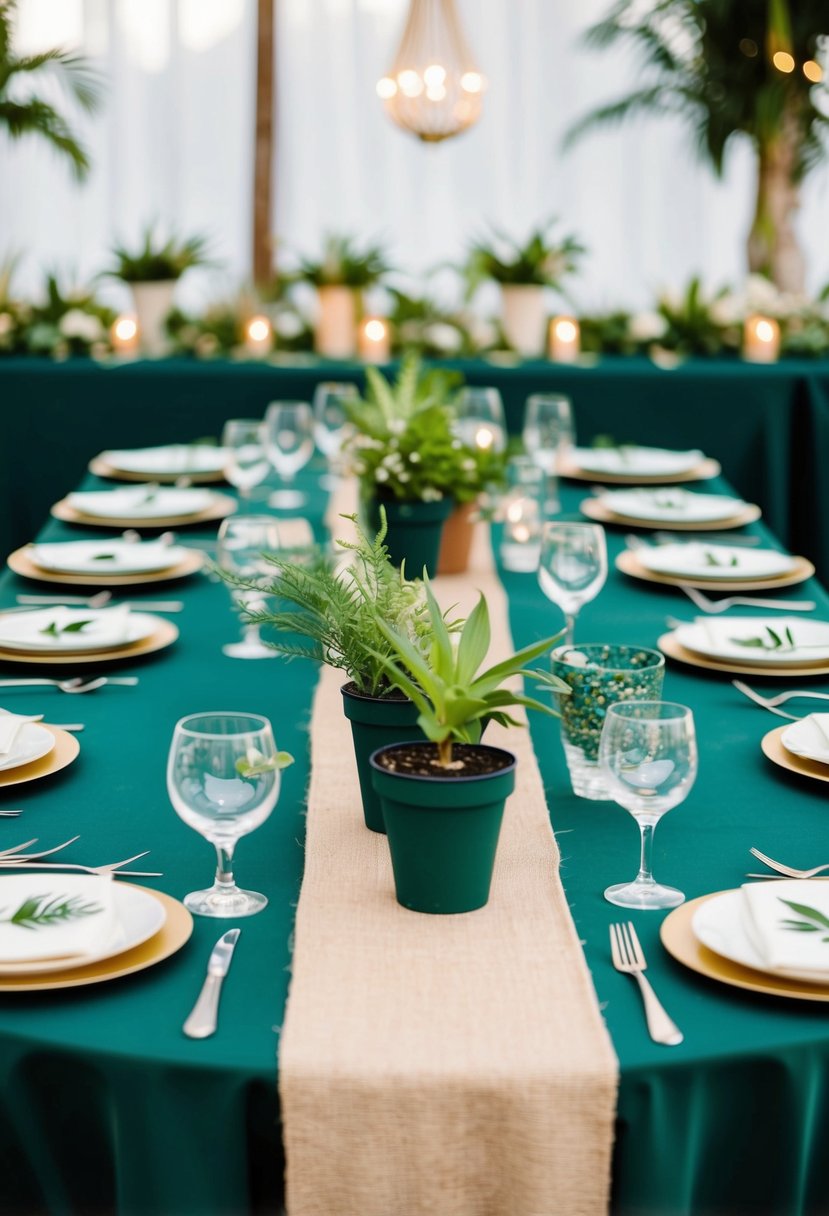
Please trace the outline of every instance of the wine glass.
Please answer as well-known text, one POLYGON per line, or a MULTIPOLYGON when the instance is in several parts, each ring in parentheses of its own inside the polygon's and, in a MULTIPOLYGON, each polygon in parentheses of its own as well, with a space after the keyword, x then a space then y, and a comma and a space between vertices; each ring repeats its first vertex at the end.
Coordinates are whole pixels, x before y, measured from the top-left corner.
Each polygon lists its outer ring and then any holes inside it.
POLYGON ((491 387, 466 387, 459 393, 456 404, 457 433, 466 446, 500 453, 505 450, 507 433, 502 400, 498 389, 491 387))
MULTIPOLYGON (((273 516, 259 515, 231 516, 223 521, 218 532, 217 551, 217 564, 222 571, 255 582, 260 581, 265 585, 272 581, 275 570, 265 555, 279 552, 281 545, 281 525, 273 516)), ((251 622, 243 625, 242 641, 223 646, 222 651, 228 657, 242 659, 268 659, 276 657, 276 652, 262 642, 258 624, 251 622)), ((266 600, 265 590, 259 593, 254 589, 237 587, 230 584, 230 591, 234 604, 240 609, 263 610, 266 600)))
POLYGON ((231 419, 225 423, 221 443, 227 454, 227 463, 223 471, 227 481, 237 489, 243 501, 250 501, 252 489, 265 480, 271 467, 265 449, 264 428, 261 420, 243 419, 231 419))
POLYGON ((565 396, 554 394, 532 394, 526 401, 523 431, 523 439, 525 450, 546 474, 548 479, 548 498, 544 509, 554 515, 560 508, 557 478, 560 457, 572 446, 574 439, 574 430, 570 400, 565 396))
POLYGON ((306 498, 305 494, 291 487, 295 474, 309 462, 314 450, 314 418, 310 407, 306 402, 290 401, 275 401, 268 406, 265 416, 266 449, 270 460, 278 475, 286 485, 272 494, 269 500, 269 505, 278 509, 291 509, 304 505, 306 498))
POLYGON ((561 608, 565 616, 565 628, 564 645, 573 645, 575 620, 582 606, 596 597, 605 583, 607 575, 607 553, 604 529, 598 524, 552 522, 544 525, 538 573, 538 580, 544 594, 561 608))
POLYGON ((611 797, 634 816, 639 825, 641 837, 640 869, 634 881, 609 886, 603 894, 609 902, 626 908, 653 909, 675 907, 684 901, 685 895, 676 889, 656 883, 652 875, 652 844, 655 827, 662 815, 686 799, 695 781, 698 764, 693 714, 689 708, 675 703, 656 701, 628 701, 611 705, 606 716, 599 747, 599 764, 605 776, 611 797))
POLYGON ((264 894, 238 889, 231 869, 236 840, 256 829, 268 818, 277 802, 280 788, 280 771, 275 765, 277 753, 270 721, 260 715, 231 712, 212 712, 189 715, 175 725, 167 766, 167 790, 174 809, 178 816, 216 847, 218 862, 214 886, 187 894, 183 902, 190 911, 199 915, 222 918, 249 916, 262 910, 269 902, 264 894))
POLYGON ((343 445, 349 431, 348 404, 360 399, 356 385, 349 383, 323 382, 318 385, 313 399, 314 427, 314 437, 317 447, 327 459, 330 472, 319 480, 323 489, 334 490, 337 486, 341 476, 340 459, 343 445))

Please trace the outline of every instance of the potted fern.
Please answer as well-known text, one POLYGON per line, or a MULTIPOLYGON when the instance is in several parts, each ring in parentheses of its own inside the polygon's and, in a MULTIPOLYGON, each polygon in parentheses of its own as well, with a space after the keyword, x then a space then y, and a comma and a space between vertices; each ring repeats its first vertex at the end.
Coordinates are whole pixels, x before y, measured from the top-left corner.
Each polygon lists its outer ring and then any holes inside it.
POLYGON ((130 285, 132 293, 142 351, 152 357, 165 353, 167 339, 165 322, 173 307, 175 283, 190 268, 208 263, 206 238, 197 235, 180 241, 174 234, 164 241, 157 237, 152 226, 148 226, 144 232, 141 245, 132 251, 122 246, 116 246, 112 251, 115 263, 110 275, 130 285))
POLYGON ((356 352, 357 326, 361 309, 361 294, 363 290, 378 283, 389 269, 384 250, 376 245, 360 249, 353 238, 347 235, 328 234, 324 239, 321 257, 317 260, 302 258, 298 270, 287 277, 292 282, 304 282, 316 288, 318 301, 318 316, 315 328, 314 346, 317 353, 327 358, 352 358, 356 352))
POLYGON ((525 357, 540 356, 545 350, 547 316, 545 302, 545 288, 559 288, 562 279, 576 268, 579 256, 586 250, 574 236, 568 235, 557 241, 553 240, 551 232, 557 221, 552 218, 532 232, 523 244, 493 229, 490 237, 472 244, 464 271, 469 296, 473 294, 484 281, 491 280, 500 285, 502 308, 501 322, 505 337, 512 348, 525 357))
POLYGON ((525 647, 502 662, 481 671, 491 642, 488 609, 483 596, 462 626, 455 646, 433 593, 427 583, 426 592, 431 642, 428 655, 378 616, 377 628, 394 654, 383 661, 390 680, 407 695, 420 712, 417 721, 428 742, 408 741, 381 748, 371 756, 372 780, 380 800, 389 841, 398 903, 414 911, 443 914, 469 912, 487 904, 505 801, 514 788, 516 759, 510 751, 480 744, 483 722, 490 719, 508 726, 519 725, 508 711, 516 705, 554 715, 554 709, 505 685, 516 676, 534 677, 565 696, 569 688, 551 674, 525 670, 525 665, 551 649, 560 638, 560 634, 525 647))

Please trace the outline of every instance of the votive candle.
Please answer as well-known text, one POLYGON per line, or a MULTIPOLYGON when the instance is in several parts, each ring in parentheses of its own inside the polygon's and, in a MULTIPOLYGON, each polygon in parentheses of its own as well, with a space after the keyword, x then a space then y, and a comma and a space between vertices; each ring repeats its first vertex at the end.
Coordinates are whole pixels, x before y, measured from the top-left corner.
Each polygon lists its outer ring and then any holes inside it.
POLYGON ((549 356, 551 360, 561 363, 572 363, 577 361, 580 355, 580 329, 578 321, 574 317, 562 315, 551 319, 549 331, 549 356))
POLYGON ((759 315, 747 317, 744 325, 743 346, 743 358, 747 361, 759 363, 770 363, 778 361, 780 350, 780 328, 778 322, 771 318, 759 315))
POLYGON ((363 361, 371 363, 384 363, 389 361, 391 356, 391 338, 389 324, 381 317, 368 317, 362 323, 359 330, 358 348, 359 356, 363 361))
POLYGON ((249 319, 245 327, 245 350, 250 356, 263 357, 271 352, 273 341, 273 331, 271 323, 268 317, 261 315, 257 315, 249 319))
POLYGON ((110 339, 113 350, 117 355, 124 357, 131 357, 137 355, 139 346, 139 331, 136 319, 128 314, 117 317, 111 328, 110 339))

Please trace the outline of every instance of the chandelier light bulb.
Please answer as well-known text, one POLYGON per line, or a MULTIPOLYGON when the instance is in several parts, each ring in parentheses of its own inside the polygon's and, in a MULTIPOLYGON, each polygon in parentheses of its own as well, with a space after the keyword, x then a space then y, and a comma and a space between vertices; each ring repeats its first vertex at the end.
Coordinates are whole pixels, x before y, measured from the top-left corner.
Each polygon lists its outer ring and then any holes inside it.
POLYGON ((387 76, 382 78, 377 82, 376 89, 377 95, 384 100, 394 97, 398 90, 398 86, 394 79, 387 76))
POLYGON ((432 64, 425 68, 423 74, 423 78, 427 88, 437 88, 443 85, 447 74, 445 68, 438 64, 432 64))
POLYGON ((419 96, 423 91, 423 83, 418 72, 412 69, 404 69, 398 73, 397 80, 400 90, 405 96, 411 98, 419 96))
POLYGON ((484 79, 479 72, 469 71, 461 75, 460 84, 464 92, 474 94, 482 92, 484 85, 484 79))

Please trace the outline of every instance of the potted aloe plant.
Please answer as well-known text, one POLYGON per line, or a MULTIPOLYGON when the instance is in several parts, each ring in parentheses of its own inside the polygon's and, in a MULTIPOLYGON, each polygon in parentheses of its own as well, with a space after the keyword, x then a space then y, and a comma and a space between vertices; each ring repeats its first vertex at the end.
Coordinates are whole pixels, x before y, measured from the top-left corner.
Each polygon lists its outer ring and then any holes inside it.
POLYGON ((586 250, 574 236, 568 235, 557 241, 552 238, 551 232, 557 221, 551 219, 532 232, 523 244, 494 229, 489 237, 475 242, 471 247, 464 270, 469 296, 473 294, 483 282, 490 280, 500 284, 502 306, 502 328, 509 345, 521 355, 531 357, 544 354, 547 318, 545 303, 545 288, 559 288, 562 279, 576 268, 578 258, 586 250))
MULTIPOLYGON (((351 556, 351 564, 335 570, 329 562, 298 563, 290 556, 273 555, 274 580, 264 591, 278 601, 278 610, 247 613, 249 620, 269 625, 276 631, 272 644, 282 655, 315 659, 344 672, 347 681, 342 688, 344 711, 351 725, 366 826, 376 832, 385 832, 380 803, 371 783, 369 757, 379 746, 421 736, 417 725, 418 709, 390 680, 384 664, 393 651, 377 628, 378 619, 406 638, 416 649, 429 643, 429 621, 423 585, 419 580, 410 580, 391 564, 384 542, 386 519, 372 541, 358 525, 356 516, 344 516, 355 525, 357 539, 353 542, 337 540, 340 549, 351 556)), ((219 572, 236 586, 247 587, 245 579, 219 572)), ((448 622, 445 627, 452 633, 460 622, 448 622)), ((256 591, 262 595, 262 582, 257 580, 256 591)))
POLYGON ((356 352, 357 326, 362 305, 361 292, 378 283, 389 269, 384 250, 378 244, 360 249, 354 239, 347 235, 328 234, 324 239, 321 257, 316 260, 302 258, 298 269, 287 277, 287 282, 306 282, 317 290, 318 312, 314 342, 316 353, 329 358, 352 358, 356 352))
POLYGON ((198 235, 182 240, 173 235, 164 240, 156 236, 152 224, 145 229, 140 246, 133 250, 118 245, 112 251, 115 263, 109 275, 129 284, 132 292, 142 352, 154 357, 163 354, 166 348, 166 317, 172 312, 176 282, 189 268, 209 264, 206 238, 198 235))
POLYGON ((505 802, 515 786, 515 756, 506 750, 480 744, 483 722, 493 720, 507 726, 520 725, 509 713, 510 707, 521 706, 554 715, 554 709, 505 685, 516 676, 533 677, 565 696, 569 689, 564 683, 546 672, 525 670, 525 665, 552 648, 561 634, 529 645, 501 662, 481 672, 491 641, 488 608, 483 595, 461 628, 455 646, 440 608, 427 582, 426 593, 431 639, 428 655, 378 616, 377 628, 395 654, 383 660, 390 680, 408 696, 420 712, 417 721, 428 742, 411 740, 382 747, 371 756, 372 779, 381 804, 390 846, 398 903, 414 911, 443 914, 469 912, 487 903, 505 802))

